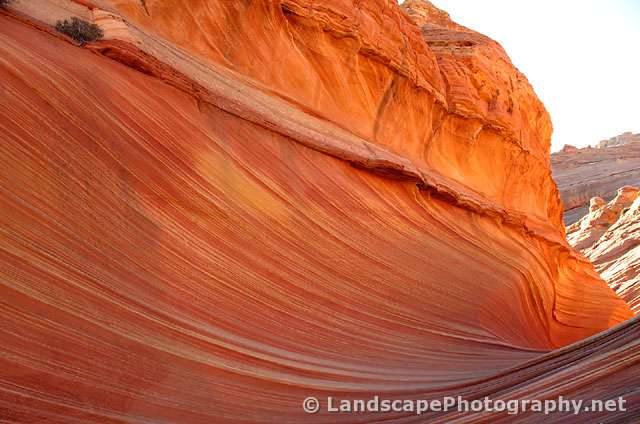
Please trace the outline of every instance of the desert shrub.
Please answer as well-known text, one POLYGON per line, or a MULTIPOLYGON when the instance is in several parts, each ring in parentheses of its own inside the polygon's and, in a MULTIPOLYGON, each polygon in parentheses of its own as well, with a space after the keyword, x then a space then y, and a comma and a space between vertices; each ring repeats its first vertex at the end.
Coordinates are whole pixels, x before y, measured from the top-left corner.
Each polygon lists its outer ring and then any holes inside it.
POLYGON ((94 24, 80 19, 76 17, 72 17, 70 21, 66 19, 63 21, 58 21, 56 24, 56 30, 68 36, 81 43, 96 41, 102 38, 104 34, 101 28, 94 24))

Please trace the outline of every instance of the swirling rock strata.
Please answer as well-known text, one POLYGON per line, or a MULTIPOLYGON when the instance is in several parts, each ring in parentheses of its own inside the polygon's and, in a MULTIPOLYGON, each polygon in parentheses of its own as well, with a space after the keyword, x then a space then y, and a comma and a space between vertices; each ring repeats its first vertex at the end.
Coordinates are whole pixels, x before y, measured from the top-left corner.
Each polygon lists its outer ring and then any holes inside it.
POLYGON ((529 85, 494 41, 448 23, 418 28, 394 2, 308 1, 96 2, 87 6, 88 18, 115 29, 109 39, 81 48, 47 30, 47 16, 30 16, 19 1, 0 15, 0 206, 0 320, 0 415, 13 422, 293 422, 446 421, 483 422, 485 415, 305 415, 300 405, 305 396, 435 398, 454 393, 470 398, 568 395, 614 397, 622 388, 602 388, 638 376, 635 358, 637 322, 607 330, 632 316, 628 307, 565 242, 559 201, 548 165, 550 120, 529 85), (596 338, 552 351, 602 331, 596 338))

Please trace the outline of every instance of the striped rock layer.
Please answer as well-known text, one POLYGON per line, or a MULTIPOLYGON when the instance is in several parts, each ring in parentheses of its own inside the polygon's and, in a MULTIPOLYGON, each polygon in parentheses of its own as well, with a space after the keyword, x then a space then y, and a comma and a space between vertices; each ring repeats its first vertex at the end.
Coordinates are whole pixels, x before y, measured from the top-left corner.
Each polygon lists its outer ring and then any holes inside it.
POLYGON ((640 189, 632 186, 626 186, 619 189, 615 198, 607 203, 600 197, 591 198, 590 212, 580 220, 567 228, 567 237, 570 244, 585 255, 595 266, 597 270, 608 283, 629 305, 636 313, 640 308, 640 189))
MULTIPOLYGON (((549 170, 550 118, 528 83, 496 42, 454 23, 428 3, 407 1, 403 11, 394 1, 226 0, 222 1, 128 0, 16 0, 0 13, 0 379, 0 421, 80 423, 198 423, 511 422, 540 422, 537 414, 428 412, 420 416, 410 413, 304 414, 301 401, 308 396, 365 399, 378 395, 388 399, 437 399, 443 396, 544 399, 558 397, 612 399, 623 394, 631 410, 605 415, 615 423, 638 415, 638 324, 628 306, 566 242, 558 193, 549 170), (81 46, 51 29, 57 18, 75 15, 102 26, 106 39, 81 46)), ((551 422, 595 422, 604 416, 566 412, 546 417, 551 422)))

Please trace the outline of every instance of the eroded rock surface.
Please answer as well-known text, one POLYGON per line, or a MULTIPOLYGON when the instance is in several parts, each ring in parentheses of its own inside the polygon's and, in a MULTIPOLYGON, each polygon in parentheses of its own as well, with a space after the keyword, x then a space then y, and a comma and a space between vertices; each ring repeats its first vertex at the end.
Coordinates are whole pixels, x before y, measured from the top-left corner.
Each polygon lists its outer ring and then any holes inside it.
POLYGON ((598 148, 608 148, 613 147, 622 146, 634 143, 640 143, 640 134, 633 134, 632 132, 628 131, 612 138, 600 141, 596 146, 598 148))
POLYGON ((587 214, 589 202, 592 197, 601 197, 607 201, 613 200, 619 187, 627 185, 640 186, 640 143, 628 143, 621 145, 604 148, 596 148, 590 147, 579 149, 569 147, 551 155, 551 160, 554 178, 558 186, 565 211, 564 216, 566 225, 571 225, 587 214))
POLYGON ((631 186, 626 186, 619 189, 615 198, 608 203, 600 197, 595 197, 590 200, 589 213, 578 222, 567 227, 567 239, 572 246, 581 251, 592 245, 608 230, 610 226, 617 222, 623 212, 626 211, 638 196, 639 188, 631 186))
POLYGON ((617 195, 611 202, 607 203, 601 198, 592 198, 589 213, 579 221, 567 228, 567 236, 570 243, 592 261, 601 275, 609 284, 631 307, 635 311, 640 310, 640 188, 627 186, 619 189, 617 195))
MULTIPOLYGON (((113 30, 107 39, 81 47, 50 31, 50 14, 30 15, 25 2, 17 2, 0 15, 0 210, 0 320, 0 408, 14 422, 81 422, 272 423, 295 422, 481 422, 513 419, 505 413, 465 416, 449 412, 342 415, 302 412, 304 397, 435 399, 445 396, 527 398, 563 396, 608 399, 625 392, 637 415, 637 395, 623 390, 638 377, 638 320, 611 328, 634 316, 628 306, 565 241, 560 200, 549 169, 550 119, 528 83, 496 42, 454 23, 429 3, 407 2, 403 10, 392 1, 307 0, 257 1, 41 1, 55 12, 67 8, 113 30)), ((585 416, 558 415, 556 422, 584 422, 585 416)))

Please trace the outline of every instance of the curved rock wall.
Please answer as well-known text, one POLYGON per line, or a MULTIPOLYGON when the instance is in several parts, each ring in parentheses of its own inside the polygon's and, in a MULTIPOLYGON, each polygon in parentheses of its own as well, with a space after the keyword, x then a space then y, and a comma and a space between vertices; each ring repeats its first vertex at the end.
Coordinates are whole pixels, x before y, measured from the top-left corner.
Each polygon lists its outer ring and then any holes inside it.
MULTIPOLYGON (((453 391, 468 397, 556 394, 594 395, 583 389, 586 376, 600 376, 593 388, 605 397, 600 385, 636 375, 632 356, 623 372, 615 356, 635 348, 636 321, 560 351, 549 351, 606 330, 632 316, 630 309, 565 242, 556 189, 548 168, 549 118, 531 89, 495 43, 466 29, 453 33, 453 24, 418 29, 394 2, 234 2, 96 2, 97 8, 121 16, 136 44, 125 39, 107 40, 80 48, 8 13, 0 13, 0 190, 0 320, 0 366, 0 411, 15 422, 303 422, 368 422, 381 416, 304 415, 300 403, 306 396, 328 394, 358 398, 380 393, 392 398, 436 398, 453 391)), ((486 417, 391 415, 384 418, 401 422, 456 419, 472 422, 486 417)))
MULTIPOLYGON (((455 31, 443 26, 441 41, 431 40, 439 32, 417 28, 397 6, 385 0, 362 2, 343 1, 313 2, 299 0, 243 2, 195 2, 179 7, 169 0, 148 0, 145 9, 134 2, 112 2, 134 21, 206 60, 213 61, 267 86, 262 88, 362 137, 408 158, 418 165, 424 164, 505 206, 560 226, 561 209, 547 167, 551 124, 547 113, 522 74, 515 70, 505 53, 495 42, 469 30, 455 31), (518 189, 513 184, 532 185, 544 188, 537 193, 518 189), (493 160, 496 165, 490 170, 481 164, 493 160)), ((421 2, 413 7, 434 7, 421 2)))

